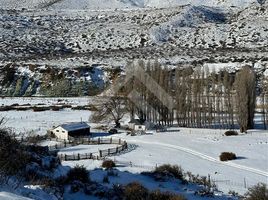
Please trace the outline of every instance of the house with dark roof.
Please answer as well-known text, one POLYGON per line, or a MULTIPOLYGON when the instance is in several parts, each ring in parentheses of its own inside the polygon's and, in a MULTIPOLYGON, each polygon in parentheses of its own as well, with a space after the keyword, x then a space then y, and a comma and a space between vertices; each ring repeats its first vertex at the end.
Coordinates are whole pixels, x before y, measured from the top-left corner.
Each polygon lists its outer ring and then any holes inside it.
POLYGON ((71 136, 73 138, 85 137, 90 135, 90 126, 85 122, 71 122, 73 123, 68 123, 60 125, 51 130, 52 133, 59 139, 65 140, 69 140, 71 136))

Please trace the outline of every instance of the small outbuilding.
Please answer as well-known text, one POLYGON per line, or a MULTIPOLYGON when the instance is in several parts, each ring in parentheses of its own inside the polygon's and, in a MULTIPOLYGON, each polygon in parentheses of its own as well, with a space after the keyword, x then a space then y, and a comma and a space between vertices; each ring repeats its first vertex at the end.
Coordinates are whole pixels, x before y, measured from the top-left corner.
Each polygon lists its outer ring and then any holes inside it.
POLYGON ((134 130, 135 131, 144 131, 146 130, 146 126, 141 120, 137 119, 131 119, 128 124, 130 129, 134 130))
POLYGON ((63 124, 58 126, 51 130, 52 134, 54 134, 58 139, 65 140, 69 140, 71 136, 73 138, 86 137, 90 135, 90 126, 85 122, 73 122, 71 123, 63 124))

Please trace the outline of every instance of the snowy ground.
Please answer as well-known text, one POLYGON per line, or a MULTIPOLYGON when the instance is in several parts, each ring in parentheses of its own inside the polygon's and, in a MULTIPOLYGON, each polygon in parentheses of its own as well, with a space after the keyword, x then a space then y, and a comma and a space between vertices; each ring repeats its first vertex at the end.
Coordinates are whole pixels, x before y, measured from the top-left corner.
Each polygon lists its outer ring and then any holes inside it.
POLYGON ((17 194, 2 191, 0 193, 0 199, 3 200, 31 200, 28 198, 26 198, 22 196, 16 195, 17 194))
POLYGON ((84 97, 74 98, 76 97, 70 98, 66 97, 62 98, 60 97, 56 98, 34 97, 18 97, 20 98, 14 97, 7 97, 3 98, 0 98, 0 105, 8 105, 17 104, 21 105, 26 104, 36 105, 38 104, 53 105, 57 104, 62 103, 73 105, 85 105, 89 103, 92 98, 86 97, 82 98, 84 97))
POLYGON ((46 134, 48 129, 50 129, 54 126, 56 126, 64 123, 82 121, 80 120, 87 121, 88 121, 90 113, 90 112, 85 110, 81 111, 76 111, 69 109, 65 109, 61 111, 50 111, 52 110, 41 112, 24 111, 18 112, 20 111, 15 111, 1 112, 1 116, 4 116, 7 120, 7 124, 6 122, 5 126, 10 127, 12 127, 16 133, 30 133, 32 132, 36 134, 42 135, 46 134))
MULTIPOLYGON (((117 169, 120 171, 120 178, 115 178, 113 181, 120 183, 130 182, 134 180, 143 181, 145 185, 149 184, 148 180, 145 181, 139 174, 140 172, 153 170, 156 165, 167 164, 167 163, 181 165, 185 171, 190 171, 194 174, 199 174, 206 177, 209 174, 221 190, 227 193, 230 189, 242 194, 246 192, 249 187, 254 185, 259 182, 268 183, 268 131, 252 130, 246 135, 232 136, 229 137, 223 136, 224 130, 198 129, 190 129, 175 127, 163 133, 156 133, 154 132, 150 135, 133 137, 129 136, 124 133, 113 135, 113 138, 121 138, 127 141, 131 148, 129 152, 119 155, 110 157, 118 163, 117 169), (238 159, 234 161, 224 162, 219 162, 219 154, 224 151, 230 151, 236 153, 238 159)), ((19 132, 27 132, 34 130, 33 132, 39 134, 45 134, 47 129, 62 123, 82 120, 88 121, 91 113, 88 111, 77 111, 69 109, 65 109, 61 111, 48 111, 42 112, 22 111, 15 111, 1 112, 0 116, 5 116, 8 120, 6 126, 12 127, 19 132)), ((0 104, 9 105, 15 103, 24 104, 29 103, 34 104, 48 102, 55 102, 58 100, 46 99, 33 98, 29 99, 1 99, 0 104)), ((91 170, 100 167, 102 161, 82 160, 80 161, 69 161, 63 162, 63 166, 68 166, 83 165, 91 170)), ((64 149, 61 151, 69 154, 78 153, 95 150, 96 152, 103 147, 107 148, 107 146, 87 146, 82 145, 64 149)), ((75 104, 83 105, 89 100, 85 98, 67 99, 75 104)), ((92 171, 92 179, 98 180, 101 177, 99 169, 92 171)), ((44 145, 52 143, 50 142, 41 144, 44 145)), ((95 123, 90 125, 96 126, 95 123)), ((97 135, 102 137, 102 134, 97 135)))
MULTIPOLYGON (((32 110, 24 111, 13 111, 1 112, 0 116, 5 117, 7 121, 5 125, 7 127, 11 127, 17 133, 27 133, 31 132, 42 135, 46 134, 47 130, 53 127, 63 123, 82 121, 89 121, 90 111, 86 110, 73 110, 69 108, 58 111, 52 111, 52 110, 41 112, 33 112, 32 110)), ((46 98, 38 98, 8 98, 0 99, 0 105, 10 105, 18 103, 19 105, 28 104, 34 105, 41 104, 45 104, 46 106, 50 106, 59 103, 64 103, 75 106, 78 105, 86 105, 90 102, 90 98, 46 98), (59 102, 58 99, 62 100, 59 102)))
MULTIPOLYGON (((126 139, 129 144, 135 144, 139 146, 128 153, 118 156, 110 157, 120 165, 116 168, 122 171, 128 171, 135 174, 140 172, 153 170, 155 166, 168 163, 181 165, 185 171, 190 171, 195 174, 199 174, 206 177, 208 173, 218 186, 220 190, 226 192, 233 190, 242 194, 246 192, 248 187, 252 186, 259 182, 268 183, 268 131, 251 131, 245 135, 227 137, 222 135, 224 130, 194 129, 174 128, 165 133, 154 133, 153 135, 141 136, 127 136, 123 133, 114 136, 126 139), (219 161, 219 154, 224 151, 230 151, 236 153, 238 159, 234 161, 224 162, 219 161)), ((63 165, 74 166, 77 164, 82 164, 91 170, 100 165, 100 161, 84 160, 77 162, 63 162, 63 165)), ((118 182, 128 182, 126 179, 118 180, 118 182)), ((140 180, 138 175, 135 180, 140 180)), ((134 176, 129 181, 133 181, 134 176)))
POLYGON ((106 150, 110 148, 115 148, 118 146, 114 144, 102 144, 100 145, 81 145, 65 148, 60 150, 58 154, 64 154, 68 155, 79 154, 77 153, 81 154, 92 153, 94 155, 99 155, 99 150, 106 150))

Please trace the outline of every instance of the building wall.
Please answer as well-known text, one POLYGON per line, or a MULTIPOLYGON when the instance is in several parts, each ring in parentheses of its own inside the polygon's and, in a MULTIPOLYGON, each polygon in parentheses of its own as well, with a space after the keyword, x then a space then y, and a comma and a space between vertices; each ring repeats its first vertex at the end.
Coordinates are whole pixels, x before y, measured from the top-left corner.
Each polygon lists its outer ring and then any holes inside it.
POLYGON ((68 132, 61 127, 58 127, 56 128, 52 131, 55 136, 60 139, 64 140, 68 140, 68 132))
POLYGON ((87 128, 83 129, 71 131, 68 132, 68 135, 72 137, 78 137, 89 136, 90 134, 90 128, 87 128))
POLYGON ((133 123, 129 123, 129 128, 134 130, 135 126, 135 124, 133 123))
POLYGON ((145 125, 135 125, 134 128, 134 130, 139 131, 145 131, 146 129, 145 125))

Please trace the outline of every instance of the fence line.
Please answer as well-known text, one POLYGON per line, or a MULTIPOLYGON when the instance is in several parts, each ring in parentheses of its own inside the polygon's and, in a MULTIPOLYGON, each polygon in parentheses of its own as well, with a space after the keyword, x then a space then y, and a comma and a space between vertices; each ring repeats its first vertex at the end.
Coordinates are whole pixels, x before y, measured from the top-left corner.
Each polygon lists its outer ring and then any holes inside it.
POLYGON ((99 160, 103 159, 108 156, 115 155, 127 149, 128 147, 127 142, 125 141, 121 141, 121 139, 115 140, 111 138, 107 138, 103 139, 98 138, 97 140, 93 140, 91 139, 87 140, 79 141, 79 143, 75 142, 71 142, 69 143, 65 142, 64 144, 58 144, 51 146, 49 146, 49 150, 52 151, 58 150, 64 148, 81 144, 87 145, 102 144, 115 144, 120 145, 114 148, 110 148, 105 150, 99 150, 98 155, 94 155, 92 152, 88 153, 81 154, 79 153, 70 155, 64 154, 60 154, 57 156, 61 159, 59 160, 67 161, 71 161, 88 159, 99 160))
POLYGON ((211 179, 212 182, 216 184, 214 185, 225 185, 231 187, 237 187, 246 189, 246 190, 254 185, 255 184, 250 184, 246 178, 245 178, 240 182, 239 182, 231 180, 223 180, 215 179, 211 179))
MULTIPOLYGON (((106 138, 99 138, 95 139, 89 138, 82 138, 84 139, 73 140, 69 141, 63 140, 62 139, 60 144, 57 144, 48 146, 49 150, 50 151, 54 151, 69 147, 80 145, 93 145, 110 144, 114 144, 121 145, 127 142, 120 139, 106 138)), ((58 141, 60 140, 55 140, 58 141)))

